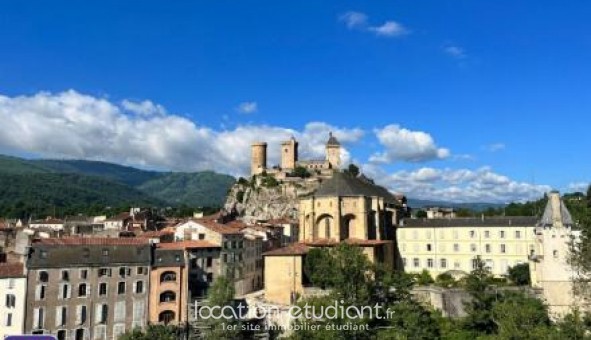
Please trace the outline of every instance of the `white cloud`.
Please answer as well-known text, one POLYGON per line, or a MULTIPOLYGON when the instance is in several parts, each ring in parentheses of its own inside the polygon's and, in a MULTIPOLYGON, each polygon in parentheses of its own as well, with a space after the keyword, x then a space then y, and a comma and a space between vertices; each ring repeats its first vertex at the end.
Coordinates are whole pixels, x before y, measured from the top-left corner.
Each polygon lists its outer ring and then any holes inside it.
POLYGON ((587 182, 574 182, 569 184, 567 188, 569 192, 581 192, 586 193, 588 188, 591 183, 587 182))
POLYGON ((245 113, 247 114, 254 113, 258 111, 258 106, 257 102, 243 102, 242 104, 241 102, 237 108, 237 111, 241 113, 245 113))
POLYGON ((350 11, 339 17, 339 20, 345 23, 346 26, 350 29, 361 27, 365 27, 367 24, 367 20, 368 18, 366 14, 360 12, 350 11))
POLYGON ((402 25, 394 21, 388 21, 383 24, 384 25, 372 27, 368 27, 368 30, 375 33, 377 36, 394 37, 404 35, 408 33, 408 30, 402 25))
POLYGON ((507 147, 506 146, 504 143, 492 143, 494 144, 487 145, 483 148, 486 150, 491 152, 495 152, 503 150, 507 147))
POLYGON ((356 29, 372 33, 378 36, 387 37, 395 37, 404 35, 409 33, 409 30, 405 28, 402 24, 392 20, 387 21, 381 25, 377 26, 371 26, 368 22, 368 17, 365 13, 353 11, 350 11, 338 17, 340 21, 344 22, 348 29, 356 29))
MULTIPOLYGON (((324 157, 324 146, 331 130, 344 145, 358 141, 363 135, 363 130, 342 128, 319 122, 308 123, 302 131, 274 126, 242 125, 230 130, 218 130, 199 125, 189 119, 169 113, 163 108, 148 101, 140 102, 123 101, 119 104, 71 90, 55 94, 43 92, 30 96, 9 97, 0 95, 0 119, 4 128, 0 133, 0 149, 15 153, 27 153, 45 157, 103 160, 122 164, 180 171, 190 171, 210 169, 235 175, 243 175, 249 173, 250 155, 250 143, 263 138, 269 143, 269 166, 279 163, 280 143, 293 135, 299 140, 302 157, 324 157)), ((349 157, 348 150, 343 150, 344 156, 349 157)))
POLYGON ((370 162, 383 163, 387 163, 399 161, 414 162, 419 162, 437 159, 443 159, 450 156, 450 150, 438 147, 431 136, 427 133, 420 131, 413 131, 403 128, 398 125, 388 125, 382 129, 373 130, 381 144, 385 147, 385 151, 375 154, 370 157, 370 162))
POLYGON ((362 167, 363 171, 376 178, 377 182, 394 192, 400 192, 411 198, 459 202, 480 202, 503 203, 538 199, 546 192, 550 191, 551 187, 547 185, 537 185, 525 182, 516 181, 495 172, 489 167, 482 167, 475 170, 467 169, 438 169, 425 167, 410 171, 403 170, 392 173, 388 173, 375 165, 367 164, 362 167))
POLYGON ((458 46, 452 45, 450 45, 443 48, 444 52, 448 55, 454 58, 461 59, 465 58, 467 56, 464 49, 458 46))

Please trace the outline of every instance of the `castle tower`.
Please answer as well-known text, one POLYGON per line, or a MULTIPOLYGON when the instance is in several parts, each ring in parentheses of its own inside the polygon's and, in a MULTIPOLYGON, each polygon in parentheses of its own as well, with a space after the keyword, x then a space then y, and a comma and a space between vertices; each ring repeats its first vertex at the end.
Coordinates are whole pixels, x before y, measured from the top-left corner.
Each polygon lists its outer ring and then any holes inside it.
POLYGON ((292 135, 290 140, 282 142, 281 161, 281 168, 284 170, 291 170, 295 169, 296 163, 298 160, 298 143, 292 135))
POLYGON ((340 169, 341 165, 341 146, 337 139, 333 135, 331 131, 329 134, 329 139, 326 145, 326 159, 329 163, 332 169, 340 169))
POLYGON ((266 170, 267 162, 267 143, 263 142, 256 142, 251 145, 251 176, 259 174, 266 170))

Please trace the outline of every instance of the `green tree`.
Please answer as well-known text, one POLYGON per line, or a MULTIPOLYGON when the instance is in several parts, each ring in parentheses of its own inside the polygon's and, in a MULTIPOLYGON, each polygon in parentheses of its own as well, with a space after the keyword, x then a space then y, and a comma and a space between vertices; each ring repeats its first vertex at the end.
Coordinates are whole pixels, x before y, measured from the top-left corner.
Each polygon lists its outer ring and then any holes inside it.
POLYGON ((415 275, 415 281, 417 285, 423 285, 421 286, 433 284, 434 282, 433 278, 428 270, 424 269, 420 272, 421 273, 415 275))
POLYGON ((390 306, 389 310, 392 312, 391 317, 388 321, 388 328, 385 328, 377 333, 377 339, 436 339, 440 338, 440 329, 436 318, 433 313, 421 305, 411 300, 405 300, 390 306))
POLYGON ((521 286, 530 285, 530 271, 528 263, 521 263, 509 268, 508 271, 508 278, 515 284, 521 286))
POLYGON ((526 296, 523 292, 508 292, 504 292, 502 300, 495 303, 492 309, 492 314, 494 321, 497 326, 497 334, 500 339, 539 339, 540 335, 550 332, 551 323, 548 314, 547 306, 543 302, 538 299, 526 296))
POLYGON ((421 209, 417 211, 416 216, 418 218, 427 218, 427 212, 421 209))
POLYGON ((497 326, 493 319, 492 312, 493 303, 497 300, 498 295, 496 291, 491 292, 490 285, 492 281, 492 274, 484 262, 479 256, 474 259, 474 269, 465 279, 465 288, 470 295, 470 299, 466 304, 466 311, 468 315, 464 320, 463 328, 476 334, 492 334, 496 332, 497 326))
POLYGON ((311 175, 309 171, 304 167, 300 166, 296 166, 291 175, 295 177, 305 178, 309 178, 311 175))
POLYGON ((230 279, 225 276, 219 276, 208 290, 206 306, 213 307, 220 307, 223 312, 224 317, 218 319, 208 318, 204 320, 207 328, 204 329, 204 337, 207 339, 233 339, 238 338, 240 331, 240 325, 239 320, 236 320, 232 312, 230 312, 230 308, 234 306, 234 301, 235 291, 234 284, 230 279))
POLYGON ((328 248, 312 248, 306 256, 304 264, 304 271, 313 285, 325 289, 334 287, 335 276, 337 275, 335 271, 336 267, 335 261, 328 248))
POLYGON ((352 163, 350 164, 349 164, 347 169, 346 171, 354 177, 356 177, 360 174, 360 170, 358 166, 352 163))
POLYGON ((453 276, 451 274, 447 273, 440 273, 436 278, 435 283, 436 285, 441 287, 446 288, 454 287, 457 283, 453 276))
POLYGON ((119 340, 178 340, 181 330, 181 329, 172 326, 156 325, 149 325, 144 329, 136 328, 123 334, 119 338, 119 340))

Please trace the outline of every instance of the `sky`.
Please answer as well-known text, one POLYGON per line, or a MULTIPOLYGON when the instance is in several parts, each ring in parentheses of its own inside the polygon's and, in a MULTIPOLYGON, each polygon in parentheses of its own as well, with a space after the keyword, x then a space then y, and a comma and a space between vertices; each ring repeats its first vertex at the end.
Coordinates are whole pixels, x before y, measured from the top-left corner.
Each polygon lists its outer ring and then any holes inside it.
POLYGON ((284 1, 210 1, 5 1, 0 3, 0 153, 24 157, 102 160, 149 169, 180 171, 214 170, 239 176, 249 174, 250 143, 261 140, 268 141, 270 165, 278 163, 280 142, 294 136, 299 140, 302 158, 322 158, 329 131, 342 142, 345 164, 352 162, 383 186, 412 198, 467 202, 508 202, 535 199, 552 189, 567 191, 583 190, 591 180, 587 138, 591 117, 591 3, 584 1, 510 0, 284 1))

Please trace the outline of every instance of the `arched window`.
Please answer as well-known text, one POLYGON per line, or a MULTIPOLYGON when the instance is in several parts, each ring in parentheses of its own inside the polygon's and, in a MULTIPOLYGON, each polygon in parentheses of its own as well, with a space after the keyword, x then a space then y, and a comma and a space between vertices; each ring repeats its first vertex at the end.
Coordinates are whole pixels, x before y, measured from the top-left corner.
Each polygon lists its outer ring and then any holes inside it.
POLYGON ((172 282, 176 281, 176 273, 171 271, 168 271, 161 274, 160 280, 161 284, 163 282, 172 282))
POLYGON ((160 301, 161 303, 166 302, 174 302, 176 299, 176 293, 172 291, 164 291, 160 296, 160 301))
POLYGON ((173 321, 174 321, 175 317, 175 313, 172 311, 166 310, 168 311, 164 311, 159 314, 159 322, 166 324, 168 324, 173 321))

